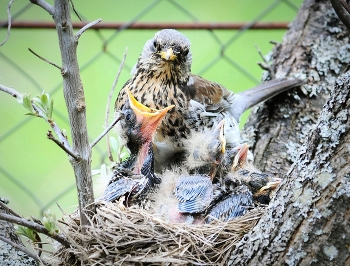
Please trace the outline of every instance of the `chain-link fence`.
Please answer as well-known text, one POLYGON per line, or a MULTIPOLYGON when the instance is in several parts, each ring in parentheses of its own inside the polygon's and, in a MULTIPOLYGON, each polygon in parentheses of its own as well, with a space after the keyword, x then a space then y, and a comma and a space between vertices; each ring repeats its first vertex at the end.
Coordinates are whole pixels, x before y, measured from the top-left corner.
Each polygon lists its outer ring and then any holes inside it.
MULTIPOLYGON (((73 20, 77 30, 82 25, 99 18, 103 19, 101 25, 84 33, 78 47, 78 56, 87 105, 88 128, 91 141, 102 132, 105 119, 107 98, 127 46, 127 57, 117 87, 117 91, 126 82, 146 40, 150 39, 158 29, 171 27, 179 30, 191 40, 193 57, 192 72, 219 83, 234 91, 241 91, 259 83, 262 71, 256 63, 261 60, 256 47, 266 54, 273 49, 270 40, 281 41, 287 25, 295 16, 302 0, 274 0, 254 1, 232 0, 208 1, 200 0, 186 1, 164 0, 147 1, 143 0, 117 1, 90 1, 74 0, 74 8, 84 23, 80 23, 76 14, 72 12, 73 20)), ((44 210, 50 208, 57 212, 56 201, 65 209, 77 203, 74 174, 65 154, 46 138, 46 133, 49 128, 43 120, 22 115, 26 112, 10 95, 0 94, 0 196, 10 197, 10 206, 22 214, 38 216, 44 210)), ((62 91, 61 75, 59 70, 39 59, 27 50, 30 48, 41 56, 59 65, 60 58, 56 32, 51 17, 43 10, 27 1, 17 1, 11 6, 12 26, 9 39, 0 49, 0 83, 24 93, 31 93, 34 97, 45 90, 54 98, 54 117, 61 128, 65 128, 69 134, 69 128, 62 91)), ((98 168, 104 163, 108 162, 105 141, 101 141, 93 150, 93 167, 98 168)), ((7 32, 7 1, 0 1, 0 42, 5 39, 7 32)), ((113 100, 118 96, 116 91, 113 100)))

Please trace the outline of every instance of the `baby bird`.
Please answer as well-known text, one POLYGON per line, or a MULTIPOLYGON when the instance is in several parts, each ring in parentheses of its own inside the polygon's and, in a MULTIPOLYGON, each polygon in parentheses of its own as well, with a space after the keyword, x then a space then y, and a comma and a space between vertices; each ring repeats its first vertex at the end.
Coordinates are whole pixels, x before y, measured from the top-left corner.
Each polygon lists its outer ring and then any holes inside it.
POLYGON ((205 222, 209 223, 215 220, 228 221, 238 216, 244 215, 249 209, 253 208, 258 204, 269 204, 271 192, 276 188, 281 181, 281 179, 272 177, 266 174, 260 173, 248 160, 248 154, 249 146, 245 144, 236 147, 235 155, 229 172, 223 178, 221 182, 217 180, 216 186, 220 188, 214 196, 206 214, 205 222))
POLYGON ((174 104, 161 110, 151 109, 138 102, 133 96, 129 90, 127 90, 128 96, 128 100, 120 112, 121 118, 117 125, 119 132, 122 132, 123 137, 126 141, 126 145, 130 152, 129 158, 120 165, 116 170, 104 194, 99 200, 112 201, 117 200, 122 196, 126 196, 126 201, 127 205, 135 203, 143 206, 148 193, 153 191, 161 181, 154 173, 154 160, 152 140, 157 128, 168 111, 174 107, 174 104))

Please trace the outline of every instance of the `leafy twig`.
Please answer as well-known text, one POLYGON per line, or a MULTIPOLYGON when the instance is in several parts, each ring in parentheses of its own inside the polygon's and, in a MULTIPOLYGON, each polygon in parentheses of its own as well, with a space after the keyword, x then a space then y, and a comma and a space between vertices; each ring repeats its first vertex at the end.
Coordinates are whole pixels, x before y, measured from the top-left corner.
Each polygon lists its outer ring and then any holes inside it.
POLYGON ((14 89, 5 86, 0 84, 0 91, 7 93, 18 99, 26 109, 30 111, 29 115, 37 116, 45 120, 51 127, 57 136, 59 140, 55 139, 51 133, 48 133, 48 138, 54 141, 65 151, 71 156, 78 161, 79 157, 73 151, 68 141, 66 136, 63 132, 55 122, 52 117, 53 107, 53 102, 49 95, 43 92, 40 98, 34 98, 31 100, 28 95, 23 95, 14 89))
POLYGON ((66 237, 61 234, 50 233, 45 227, 37 223, 30 221, 27 220, 23 218, 17 217, 13 215, 10 214, 0 213, 0 219, 3 220, 20 225, 31 229, 39 233, 41 233, 55 240, 63 245, 68 248, 70 247, 70 243, 66 238, 66 237))

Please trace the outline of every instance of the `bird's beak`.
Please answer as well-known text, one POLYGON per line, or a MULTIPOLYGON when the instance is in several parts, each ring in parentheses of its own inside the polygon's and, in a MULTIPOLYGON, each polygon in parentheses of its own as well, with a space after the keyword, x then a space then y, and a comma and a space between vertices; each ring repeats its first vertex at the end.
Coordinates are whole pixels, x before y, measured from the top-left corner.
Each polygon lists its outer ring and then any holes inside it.
POLYGON ((260 188, 258 192, 263 192, 264 190, 271 189, 275 189, 282 181, 282 179, 278 178, 273 178, 276 180, 267 183, 266 185, 261 188, 260 188))
POLYGON ((220 126, 220 132, 219 139, 222 145, 222 149, 221 150, 222 154, 224 154, 226 150, 226 140, 225 136, 224 129, 225 120, 223 120, 219 123, 223 125, 220 126))
POLYGON ((172 105, 160 110, 148 108, 148 107, 144 105, 137 101, 128 88, 126 89, 129 99, 130 107, 132 108, 135 114, 138 121, 143 123, 142 124, 142 130, 145 132, 154 132, 162 120, 169 110, 173 108, 176 105, 172 105))
POLYGON ((167 61, 172 61, 176 59, 177 57, 174 53, 172 48, 168 48, 170 49, 166 49, 168 50, 164 52, 165 51, 162 51, 159 53, 163 59, 165 59, 167 61))
POLYGON ((245 143, 244 144, 237 146, 236 149, 238 149, 238 152, 234 159, 233 163, 232 168, 234 171, 242 167, 247 160, 248 153, 249 149, 249 145, 245 143))
POLYGON ((221 150, 222 154, 224 154, 226 150, 226 140, 225 136, 224 129, 225 120, 223 119, 214 129, 212 132, 212 134, 216 139, 218 135, 219 136, 218 139, 220 141, 221 145, 221 150))

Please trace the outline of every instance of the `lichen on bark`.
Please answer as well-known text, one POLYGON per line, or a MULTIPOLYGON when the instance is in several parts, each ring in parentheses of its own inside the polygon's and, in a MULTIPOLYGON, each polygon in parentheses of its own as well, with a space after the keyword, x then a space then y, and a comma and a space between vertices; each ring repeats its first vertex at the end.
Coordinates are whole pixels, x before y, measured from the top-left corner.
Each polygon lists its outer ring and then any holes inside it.
POLYGON ((278 189, 267 210, 255 228, 238 243, 228 263, 234 265, 349 265, 350 223, 350 168, 348 164, 350 157, 349 111, 350 105, 350 73, 341 74, 346 70, 350 60, 348 31, 338 19, 328 1, 306 0, 282 43, 275 48, 272 58, 276 77, 285 76, 303 78, 307 81, 301 90, 295 90, 275 98, 254 109, 245 130, 255 137, 254 149, 255 163, 261 170, 285 178, 278 189))

